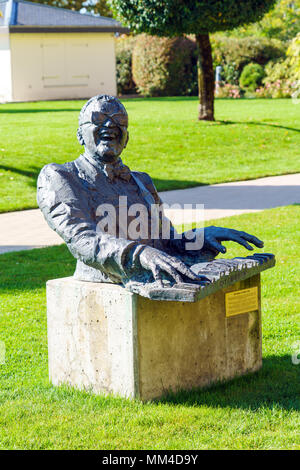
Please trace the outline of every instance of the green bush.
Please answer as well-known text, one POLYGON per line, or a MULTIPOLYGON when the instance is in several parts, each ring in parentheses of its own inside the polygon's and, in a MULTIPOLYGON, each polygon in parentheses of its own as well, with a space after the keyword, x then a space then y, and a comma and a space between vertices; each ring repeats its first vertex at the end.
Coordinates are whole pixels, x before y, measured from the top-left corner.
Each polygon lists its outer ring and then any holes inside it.
POLYGON ((265 83, 274 83, 279 80, 283 80, 291 78, 291 73, 289 61, 285 60, 281 60, 277 62, 270 61, 265 68, 265 73, 266 75, 263 81, 265 83))
POLYGON ((222 35, 214 35, 212 38, 212 45, 214 66, 222 65, 224 70, 229 65, 233 66, 240 76, 240 74, 245 66, 250 63, 256 63, 263 66, 271 60, 275 60, 285 56, 286 44, 279 40, 255 37, 245 37, 241 38, 233 37, 229 37, 222 35))
POLYGON ((137 36, 133 52, 132 63, 133 78, 137 86, 138 91, 146 96, 175 96, 197 94, 197 70, 196 47, 195 43, 187 38, 174 38, 151 36, 144 34, 137 36))
POLYGON ((298 33, 296 37, 291 41, 287 51, 285 60, 280 60, 276 62, 270 61, 265 68, 266 75, 263 80, 264 86, 260 87, 256 94, 258 97, 275 98, 285 98, 292 97, 299 100, 300 92, 300 33, 298 33))
POLYGON ((133 94, 137 92, 136 87, 132 75, 132 54, 134 46, 136 39, 134 36, 129 36, 123 35, 117 39, 116 44, 116 66, 117 84, 117 88, 118 94, 133 94))
POLYGON ((299 98, 300 92, 299 83, 300 85, 300 32, 291 42, 287 52, 286 60, 280 60, 276 62, 270 61, 265 68, 266 75, 263 81, 264 85, 258 89, 256 94, 258 97, 275 98, 283 98, 294 97, 295 99, 299 98))
POLYGON ((235 63, 235 62, 223 64, 222 73, 222 82, 223 80, 226 84, 235 85, 239 85, 239 78, 240 74, 235 63))
POLYGON ((287 51, 287 59, 289 62, 291 78, 298 80, 300 80, 300 31, 294 38, 291 42, 287 51))
POLYGON ((273 83, 268 82, 263 86, 256 90, 255 96, 259 98, 288 98, 295 97, 297 100, 299 93, 297 87, 296 89, 297 83, 289 79, 279 79, 273 83))
POLYGON ((251 92, 252 91, 254 92, 262 83, 262 81, 265 75, 264 68, 260 65, 256 63, 251 63, 247 65, 246 65, 243 70, 240 77, 240 84, 241 88, 245 89, 251 92))
POLYGON ((300 32, 290 43, 288 50, 287 48, 286 58, 281 60, 275 61, 270 61, 265 68, 266 76, 263 83, 274 83, 279 80, 286 80, 295 81, 300 80, 300 32))

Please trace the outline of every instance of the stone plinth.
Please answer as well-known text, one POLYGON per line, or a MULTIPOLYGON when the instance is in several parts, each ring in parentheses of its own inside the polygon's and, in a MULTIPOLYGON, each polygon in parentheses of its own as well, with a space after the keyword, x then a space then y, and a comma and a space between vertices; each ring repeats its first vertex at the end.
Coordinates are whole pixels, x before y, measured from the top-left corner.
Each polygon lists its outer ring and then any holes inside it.
POLYGON ((261 341, 260 274, 256 274, 251 277, 237 282, 195 302, 166 301, 152 300, 130 292, 117 285, 78 281, 71 277, 47 281, 49 368, 50 380, 54 385, 67 384, 83 389, 88 389, 96 393, 111 393, 128 397, 137 397, 146 400, 158 397, 170 390, 188 389, 205 386, 258 370, 262 364, 261 341), (226 317, 225 294, 257 286, 258 309, 226 317))

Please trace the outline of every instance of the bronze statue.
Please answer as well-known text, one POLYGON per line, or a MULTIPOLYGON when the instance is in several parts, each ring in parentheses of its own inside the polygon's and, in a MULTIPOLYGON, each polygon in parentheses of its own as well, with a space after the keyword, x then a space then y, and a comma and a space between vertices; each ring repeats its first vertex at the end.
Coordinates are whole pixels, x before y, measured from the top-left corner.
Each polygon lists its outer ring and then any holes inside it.
POLYGON ((254 236, 244 232, 213 226, 202 229, 202 247, 196 250, 186 249, 187 238, 184 233, 180 238, 172 225, 164 216, 159 196, 150 176, 145 173, 132 171, 122 163, 120 156, 128 141, 128 116, 124 107, 117 98, 106 95, 99 95, 90 99, 83 107, 79 116, 79 127, 77 133, 79 141, 84 147, 84 153, 76 160, 61 165, 53 163, 45 166, 39 175, 37 199, 39 206, 51 228, 61 236, 78 262, 74 277, 86 281, 119 283, 135 292, 148 296, 151 289, 161 293, 156 298, 164 298, 164 287, 185 286, 188 290, 188 284, 204 287, 214 280, 205 269, 195 270, 195 265, 205 268, 219 253, 225 253, 226 249, 220 242, 227 240, 235 241, 249 250, 254 250, 250 244, 263 248, 263 242, 254 236), (140 225, 135 223, 136 214, 127 209, 133 206, 144 207, 140 225), (170 228, 168 237, 162 236, 162 230, 165 223, 170 228), (136 229, 133 237, 130 233, 130 225, 136 229), (127 212, 124 217, 123 205, 125 198, 127 212), (116 212, 107 218, 110 207, 116 212), (153 224, 155 228, 153 237, 153 224))

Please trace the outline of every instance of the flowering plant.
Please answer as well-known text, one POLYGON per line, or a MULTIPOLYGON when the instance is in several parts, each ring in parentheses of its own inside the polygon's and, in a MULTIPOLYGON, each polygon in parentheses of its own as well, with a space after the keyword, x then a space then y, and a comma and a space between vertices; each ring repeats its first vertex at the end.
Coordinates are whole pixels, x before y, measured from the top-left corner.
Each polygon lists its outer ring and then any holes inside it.
POLYGON ((222 84, 216 88, 215 92, 215 96, 219 98, 231 98, 236 99, 241 98, 241 91, 239 86, 226 83, 222 84))
POLYGON ((286 80, 282 79, 277 79, 274 83, 266 82, 264 86, 256 89, 256 96, 263 98, 289 98, 293 96, 299 87, 299 81, 295 80, 287 79, 286 80))

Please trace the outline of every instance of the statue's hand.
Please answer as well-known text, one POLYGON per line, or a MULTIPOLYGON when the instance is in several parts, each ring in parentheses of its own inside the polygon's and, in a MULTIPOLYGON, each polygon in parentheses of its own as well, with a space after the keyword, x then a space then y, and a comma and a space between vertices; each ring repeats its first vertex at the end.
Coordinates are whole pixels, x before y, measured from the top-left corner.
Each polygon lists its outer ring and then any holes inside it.
POLYGON ((208 283, 211 281, 206 277, 201 275, 197 275, 190 270, 182 261, 165 253, 164 252, 151 247, 145 247, 139 255, 139 260, 141 265, 144 269, 152 272, 155 281, 162 281, 162 271, 168 275, 175 280, 176 283, 184 282, 183 277, 187 278, 194 281, 204 281, 208 283))
POLYGON ((251 243, 260 248, 264 246, 264 242, 256 237, 245 232, 232 229, 212 226, 211 226, 204 229, 204 249, 208 249, 214 251, 224 253, 226 252, 226 248, 219 242, 224 241, 235 241, 249 250, 253 250, 253 247, 248 243, 251 243))

